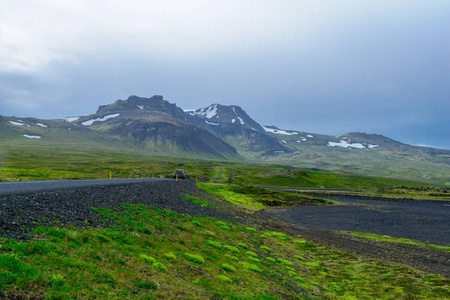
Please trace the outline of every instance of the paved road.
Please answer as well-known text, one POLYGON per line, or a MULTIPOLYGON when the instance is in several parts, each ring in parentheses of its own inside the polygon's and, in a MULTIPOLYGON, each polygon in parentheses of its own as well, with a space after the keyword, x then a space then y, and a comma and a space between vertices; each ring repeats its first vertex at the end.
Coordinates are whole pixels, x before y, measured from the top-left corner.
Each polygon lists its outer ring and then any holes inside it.
POLYGON ((134 183, 139 183, 152 181, 171 180, 173 179, 146 178, 134 179, 130 178, 128 179, 104 179, 82 180, 60 180, 38 181, 28 181, 6 182, 0 182, 0 196, 5 195, 15 195, 59 190, 100 186, 110 186, 134 183))

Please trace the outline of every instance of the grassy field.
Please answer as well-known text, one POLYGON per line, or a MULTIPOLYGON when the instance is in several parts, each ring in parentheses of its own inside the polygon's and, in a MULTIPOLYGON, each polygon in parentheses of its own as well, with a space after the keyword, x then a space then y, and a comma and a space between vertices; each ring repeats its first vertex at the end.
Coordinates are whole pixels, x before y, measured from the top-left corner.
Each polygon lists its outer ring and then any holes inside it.
POLYGON ((194 217, 146 207, 141 205, 124 205, 115 211, 93 208, 104 223, 104 229, 81 230, 69 227, 59 228, 38 227, 33 234, 40 236, 31 241, 19 243, 13 240, 0 239, 0 289, 3 296, 22 298, 42 296, 49 299, 209 299, 214 296, 226 299, 301 299, 321 298, 328 299, 448 299, 450 295, 448 288, 449 280, 437 275, 422 273, 406 267, 358 257, 311 243, 300 236, 289 236, 280 232, 269 231, 206 217, 194 217))
POLYGON ((435 186, 431 184, 397 179, 366 176, 340 172, 309 170, 278 165, 247 164, 240 162, 225 162, 210 160, 195 160, 183 158, 161 156, 138 152, 121 152, 94 148, 90 149, 73 147, 60 149, 46 147, 39 145, 29 145, 12 149, 0 145, 0 181, 36 180, 83 179, 112 178, 165 177, 171 177, 174 169, 183 168, 189 177, 202 181, 252 185, 327 188, 386 188, 392 186, 418 187, 422 186, 429 187, 435 186))

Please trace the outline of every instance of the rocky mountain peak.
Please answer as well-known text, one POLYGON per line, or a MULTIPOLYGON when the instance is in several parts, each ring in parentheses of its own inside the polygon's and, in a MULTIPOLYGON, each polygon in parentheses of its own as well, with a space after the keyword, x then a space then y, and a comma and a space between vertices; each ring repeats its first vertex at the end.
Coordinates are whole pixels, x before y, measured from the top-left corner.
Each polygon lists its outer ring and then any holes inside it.
POLYGON ((127 100, 118 100, 111 104, 107 105, 99 106, 99 107, 96 113, 100 115, 110 113, 118 113, 126 111, 146 111, 161 112, 166 113, 178 119, 185 120, 185 115, 182 109, 177 106, 163 99, 163 96, 159 95, 155 95, 149 98, 140 97, 133 95, 129 96, 127 100))
POLYGON ((201 119, 205 123, 209 125, 227 125, 231 124, 238 125, 246 127, 251 128, 257 131, 263 131, 262 126, 251 118, 240 106, 232 105, 223 105, 215 103, 203 108, 198 109, 194 111, 187 112, 190 116, 196 118, 201 119))

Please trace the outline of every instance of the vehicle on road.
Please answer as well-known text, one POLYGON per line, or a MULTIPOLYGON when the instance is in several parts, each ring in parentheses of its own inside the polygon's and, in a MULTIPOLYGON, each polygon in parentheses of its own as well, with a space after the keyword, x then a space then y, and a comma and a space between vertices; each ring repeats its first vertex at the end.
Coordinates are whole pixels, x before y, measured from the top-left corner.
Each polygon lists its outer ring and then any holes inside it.
POLYGON ((176 169, 173 174, 173 177, 174 179, 178 177, 177 176, 179 177, 177 178, 186 179, 186 175, 183 169, 176 169))

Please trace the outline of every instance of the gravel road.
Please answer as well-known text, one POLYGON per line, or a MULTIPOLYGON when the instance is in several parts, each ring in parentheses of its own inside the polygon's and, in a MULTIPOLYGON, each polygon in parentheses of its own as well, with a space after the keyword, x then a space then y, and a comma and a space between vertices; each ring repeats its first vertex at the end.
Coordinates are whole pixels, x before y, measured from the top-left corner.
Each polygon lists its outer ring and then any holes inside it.
POLYGON ((7 195, 16 195, 20 194, 59 190, 64 189, 71 189, 78 188, 78 189, 90 187, 122 185, 129 183, 139 183, 166 180, 171 180, 168 179, 142 178, 144 179, 125 178, 127 179, 104 179, 82 180, 60 180, 38 181, 32 181, 0 182, 0 196, 7 195))
POLYGON ((140 183, 121 183, 117 181, 113 185, 108 185, 95 181, 95 186, 84 188, 76 188, 57 190, 46 192, 39 192, 19 194, 3 194, 0 198, 0 237, 21 240, 29 240, 28 231, 40 225, 51 226, 69 224, 82 228, 103 226, 98 221, 90 207, 113 209, 122 203, 135 204, 142 204, 163 209, 169 209, 176 212, 194 215, 200 214, 223 219, 236 221, 235 218, 223 212, 208 208, 204 208, 185 200, 180 197, 183 193, 195 196, 209 197, 206 193, 196 188, 195 181, 185 180, 177 182, 173 180, 154 180, 152 181, 140 181, 140 183))

